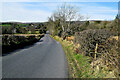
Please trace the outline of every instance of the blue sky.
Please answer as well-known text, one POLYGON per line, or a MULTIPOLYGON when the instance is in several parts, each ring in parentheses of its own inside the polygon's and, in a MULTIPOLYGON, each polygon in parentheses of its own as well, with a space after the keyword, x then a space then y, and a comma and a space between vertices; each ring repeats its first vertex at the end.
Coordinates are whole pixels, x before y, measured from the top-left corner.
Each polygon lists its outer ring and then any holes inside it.
MULTIPOLYGON (((51 14, 56 10, 56 8, 62 4, 64 3, 62 2, 57 2, 53 1, 55 2, 2 2, 2 12, 1 10, 2 16, 1 21, 11 21, 28 22, 43 22, 47 21, 48 17, 52 15, 51 14)), ((118 4, 117 0, 115 1, 117 2, 81 2, 77 1, 73 2, 74 1, 69 2, 65 2, 68 4, 77 6, 79 9, 79 13, 80 11, 81 15, 89 17, 89 20, 113 20, 117 14, 118 12, 118 4)))

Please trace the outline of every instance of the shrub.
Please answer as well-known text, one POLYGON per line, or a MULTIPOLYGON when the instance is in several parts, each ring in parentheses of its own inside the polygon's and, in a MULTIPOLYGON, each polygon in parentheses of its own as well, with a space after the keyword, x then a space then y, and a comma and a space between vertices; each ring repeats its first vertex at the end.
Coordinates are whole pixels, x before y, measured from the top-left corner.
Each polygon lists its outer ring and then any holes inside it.
POLYGON ((21 36, 9 35, 3 35, 2 38, 2 49, 3 53, 4 53, 15 50, 16 49, 21 48, 25 46, 30 45, 36 42, 42 37, 44 36, 42 35, 35 37, 34 35, 26 37, 25 36, 21 36))
POLYGON ((120 60, 119 62, 120 58, 120 48, 119 50, 120 40, 117 38, 120 38, 120 37, 116 36, 114 37, 112 37, 108 38, 103 46, 105 46, 103 48, 105 49, 100 51, 102 52, 100 53, 104 53, 101 57, 103 62, 101 63, 103 63, 109 68, 107 69, 111 71, 114 70, 114 73, 116 77, 120 77, 120 71, 119 73, 120 70, 120 66, 119 68, 120 64, 120 60))
MULTIPOLYGON (((80 52, 81 52, 86 55, 87 55, 92 52, 94 53, 95 51, 96 44, 100 45, 103 44, 104 44, 104 43, 107 39, 108 38, 113 35, 118 35, 116 34, 115 33, 108 30, 102 29, 98 29, 90 30, 92 29, 88 30, 85 30, 81 32, 76 32, 74 42, 76 44, 80 44, 79 48, 80 52)), ((99 49, 98 52, 100 52, 99 49)))

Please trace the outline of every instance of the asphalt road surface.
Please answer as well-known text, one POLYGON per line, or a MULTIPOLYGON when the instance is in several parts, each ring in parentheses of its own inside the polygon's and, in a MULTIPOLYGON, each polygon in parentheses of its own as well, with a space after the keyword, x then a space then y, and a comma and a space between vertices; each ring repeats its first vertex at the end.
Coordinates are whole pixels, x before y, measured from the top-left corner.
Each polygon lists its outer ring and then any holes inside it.
POLYGON ((65 54, 62 47, 59 42, 56 41, 49 36, 49 34, 45 34, 45 36, 38 42, 33 45, 33 46, 19 50, 20 51, 12 52, 11 54, 7 55, 2 58, 2 77, 5 78, 67 78, 68 76, 67 61, 65 57, 65 54))

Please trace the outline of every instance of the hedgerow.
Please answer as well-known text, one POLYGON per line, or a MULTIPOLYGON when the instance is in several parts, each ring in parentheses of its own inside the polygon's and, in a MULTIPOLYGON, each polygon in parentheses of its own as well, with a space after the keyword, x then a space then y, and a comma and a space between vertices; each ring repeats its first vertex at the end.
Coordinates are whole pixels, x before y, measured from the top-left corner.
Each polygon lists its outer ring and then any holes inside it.
POLYGON ((38 41, 39 41, 40 38, 44 36, 43 35, 36 37, 32 35, 33 36, 26 36, 28 37, 22 36, 8 35, 3 35, 2 38, 2 53, 4 54, 11 51, 15 50, 19 48, 26 47, 24 46, 30 45, 38 41))
MULTIPOLYGON (((102 29, 93 29, 95 30, 91 29, 89 30, 85 30, 81 32, 76 32, 74 42, 76 44, 80 44, 79 49, 82 53, 86 55, 91 52, 95 52, 95 50, 96 44, 100 45, 103 44, 104 44, 104 43, 107 39, 108 38, 111 36, 116 35, 118 34, 115 34, 115 33, 108 30, 102 29)), ((99 50, 98 51, 99 53, 99 50)))
POLYGON ((93 64, 93 68, 97 67, 97 66, 101 67, 102 64, 102 68, 104 65, 104 68, 107 68, 107 71, 112 71, 116 77, 119 77, 120 75, 119 70, 120 72, 120 67, 119 69, 120 64, 119 59, 120 59, 119 46, 117 45, 120 45, 120 40, 118 39, 119 37, 117 33, 109 30, 101 29, 92 29, 88 30, 85 30, 81 32, 76 32, 74 42, 76 44, 80 44, 79 48, 78 46, 78 51, 79 55, 81 53, 84 55, 92 57, 91 59, 92 59, 93 64))

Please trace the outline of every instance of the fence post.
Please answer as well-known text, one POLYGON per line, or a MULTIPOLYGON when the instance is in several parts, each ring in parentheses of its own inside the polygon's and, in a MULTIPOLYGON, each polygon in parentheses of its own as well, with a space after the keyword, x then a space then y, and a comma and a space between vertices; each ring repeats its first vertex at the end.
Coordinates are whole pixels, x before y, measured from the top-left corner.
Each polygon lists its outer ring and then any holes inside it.
POLYGON ((98 42, 97 44, 96 42, 95 53, 94 59, 96 60, 97 49, 98 47, 98 42))

